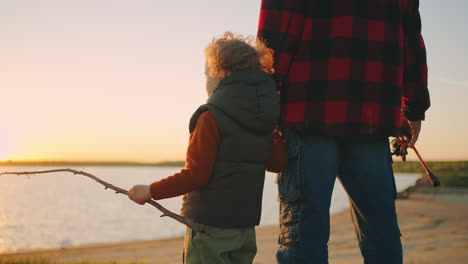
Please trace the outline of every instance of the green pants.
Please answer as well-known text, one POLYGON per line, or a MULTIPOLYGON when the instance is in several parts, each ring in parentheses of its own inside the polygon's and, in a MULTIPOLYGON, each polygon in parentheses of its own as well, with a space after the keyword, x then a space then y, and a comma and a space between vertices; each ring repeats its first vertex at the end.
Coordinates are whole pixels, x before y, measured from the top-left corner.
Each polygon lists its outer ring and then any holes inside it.
POLYGON ((189 264, 250 264, 252 263, 257 251, 256 242, 255 227, 243 228, 219 228, 210 226, 206 226, 206 233, 199 233, 187 227, 184 244, 184 263, 189 264))

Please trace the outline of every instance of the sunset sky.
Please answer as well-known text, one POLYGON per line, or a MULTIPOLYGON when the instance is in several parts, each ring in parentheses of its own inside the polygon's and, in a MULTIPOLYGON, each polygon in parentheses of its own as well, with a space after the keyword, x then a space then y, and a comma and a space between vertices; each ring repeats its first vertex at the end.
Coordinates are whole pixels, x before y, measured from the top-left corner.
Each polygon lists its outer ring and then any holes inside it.
MULTIPOLYGON (((212 38, 228 31, 250 35, 256 34, 260 0, 239 0, 233 1, 211 0, 186 1, 124 0, 85 0, 75 1, 53 0, 0 0, 0 160, 110 160, 152 162, 184 159, 188 137, 188 120, 195 109, 206 100, 203 50, 212 38)), ((422 0, 420 9, 423 21, 423 31, 428 51, 429 83, 432 106, 427 112, 418 147, 425 160, 468 160, 468 54, 467 50, 468 4, 467 0, 422 0)))

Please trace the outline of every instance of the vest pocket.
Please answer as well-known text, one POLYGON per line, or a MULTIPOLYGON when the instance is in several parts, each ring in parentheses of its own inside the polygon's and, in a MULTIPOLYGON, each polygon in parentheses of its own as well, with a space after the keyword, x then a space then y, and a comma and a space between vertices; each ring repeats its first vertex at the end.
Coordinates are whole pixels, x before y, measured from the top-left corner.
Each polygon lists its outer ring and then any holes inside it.
POLYGON ((288 151, 288 166, 282 173, 278 173, 276 180, 278 187, 278 199, 280 202, 287 203, 293 202, 300 198, 301 194, 301 184, 303 171, 302 168, 302 161, 301 157, 302 147, 302 142, 300 136, 295 132, 290 129, 285 130, 285 135, 288 151))

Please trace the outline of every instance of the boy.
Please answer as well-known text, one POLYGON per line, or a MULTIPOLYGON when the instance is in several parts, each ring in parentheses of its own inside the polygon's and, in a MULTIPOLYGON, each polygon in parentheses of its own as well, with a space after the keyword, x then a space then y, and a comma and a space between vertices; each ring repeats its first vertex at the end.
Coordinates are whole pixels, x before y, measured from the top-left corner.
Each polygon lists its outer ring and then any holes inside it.
MULTIPOLYGON (((198 233, 188 228, 186 233, 184 247, 184 258, 187 263, 251 263, 256 253, 255 227, 260 222, 262 196, 266 165, 272 145, 272 133, 279 115, 279 98, 274 81, 268 73, 272 73, 272 51, 257 39, 255 46, 249 45, 246 39, 226 32, 223 37, 215 40, 205 49, 208 102, 199 107, 190 120, 190 139, 187 152, 185 168, 179 173, 148 185, 135 185, 129 191, 128 197, 140 205, 152 198, 156 200, 183 195, 181 214, 205 226, 206 233, 198 233)), ((273 164, 268 169, 272 171, 279 171, 283 165, 273 164)))

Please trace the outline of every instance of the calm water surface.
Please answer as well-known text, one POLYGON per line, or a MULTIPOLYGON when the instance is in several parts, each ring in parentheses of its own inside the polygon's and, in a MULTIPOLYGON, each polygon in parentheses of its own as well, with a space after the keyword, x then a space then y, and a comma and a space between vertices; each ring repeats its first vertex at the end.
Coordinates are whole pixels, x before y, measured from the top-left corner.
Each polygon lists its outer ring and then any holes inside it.
MULTIPOLYGON (((0 252, 29 249, 72 246, 90 244, 156 239, 180 236, 184 236, 185 226, 168 217, 160 218, 160 212, 150 205, 140 206, 130 201, 125 195, 117 194, 110 190, 104 190, 103 186, 86 177, 69 173, 53 173, 28 176, 0 175, 0 252)), ((73 167, 90 173, 116 186, 127 189, 136 184, 147 184, 177 172, 182 168, 176 167, 73 167)), ((265 182, 261 226, 278 224, 278 215, 277 190, 274 181, 276 175, 268 173, 265 182)), ((331 212, 335 213, 348 207, 348 201, 341 184, 337 181, 333 195, 331 212)), ((419 175, 398 174, 396 178, 398 191, 414 184, 419 175)), ((179 211, 180 197, 159 201, 164 206, 175 213, 179 211)), ((0 167, 0 171, 25 171, 54 169, 58 167, 0 167)))

